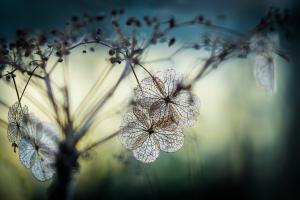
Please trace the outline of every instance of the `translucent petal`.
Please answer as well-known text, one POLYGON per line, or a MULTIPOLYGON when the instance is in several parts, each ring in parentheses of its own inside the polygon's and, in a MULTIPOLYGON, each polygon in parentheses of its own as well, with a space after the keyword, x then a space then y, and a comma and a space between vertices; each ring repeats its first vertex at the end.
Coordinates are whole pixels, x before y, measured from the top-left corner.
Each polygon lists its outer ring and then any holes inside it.
POLYGON ((53 167, 55 162, 56 154, 58 151, 58 145, 59 141, 55 130, 50 124, 43 122, 39 121, 33 114, 29 114, 24 122, 24 126, 22 128, 22 138, 20 143, 19 154, 20 160, 25 167, 30 168, 33 174, 38 180, 43 181, 47 180, 51 178, 55 172, 53 167))
POLYGON ((41 151, 45 151, 52 152, 56 153, 58 150, 58 144, 59 140, 57 136, 57 134, 55 130, 50 124, 44 122, 37 124, 37 142, 39 146, 41 151))
POLYGON ((165 93, 168 95, 166 96, 170 96, 176 91, 178 84, 182 81, 182 77, 176 73, 176 71, 172 69, 171 69, 164 70, 166 71, 156 73, 155 76, 160 78, 163 81, 165 89, 165 93))
POLYGON ((168 115, 168 106, 165 102, 160 100, 161 101, 157 101, 152 104, 149 109, 149 114, 151 118, 157 122, 158 121, 164 118, 168 115))
POLYGON ((178 117, 179 119, 180 117, 179 123, 181 126, 186 127, 191 126, 197 119, 198 114, 199 116, 199 101, 197 97, 191 93, 187 91, 181 91, 181 92, 177 94, 177 96, 173 99, 174 103, 175 104, 171 104, 173 109, 172 113, 173 111, 177 112, 174 115, 176 121, 178 117))
POLYGON ((159 91, 155 85, 153 81, 152 77, 150 77, 143 79, 140 83, 140 87, 137 87, 135 90, 135 95, 138 101, 142 99, 144 100, 144 103, 148 103, 151 104, 156 101, 162 98, 163 98, 163 96, 159 91))
POLYGON ((36 152, 31 140, 24 138, 22 138, 19 145, 19 158, 22 164, 27 168, 31 168, 33 164, 34 159, 35 161, 36 152))
POLYGON ((8 124, 7 135, 8 138, 11 143, 14 143, 19 144, 20 138, 20 131, 21 131, 19 126, 16 123, 12 122, 8 124))
POLYGON ((148 163, 155 161, 159 155, 159 150, 160 152, 159 145, 159 144, 155 137, 153 135, 149 135, 142 145, 136 149, 133 150, 133 154, 136 159, 143 162, 148 163))
POLYGON ((178 85, 180 85, 182 81, 182 77, 176 74, 174 70, 170 69, 162 72, 158 72, 155 76, 159 80, 159 84, 154 81, 151 77, 147 78, 142 81, 141 87, 136 89, 136 94, 138 101, 141 105, 149 110, 150 117, 157 122, 163 118, 167 118, 183 127, 191 126, 196 120, 199 113, 198 110, 198 101, 197 97, 188 91, 178 91, 178 85), (160 92, 163 88, 164 92, 160 92), (161 86, 163 83, 164 87, 161 86), (162 93, 165 94, 167 95, 162 95, 162 93))
POLYGON ((41 157, 37 159, 36 160, 34 164, 31 169, 32 173, 35 177, 37 179, 40 181, 45 181, 51 179, 55 173, 54 166, 54 164, 45 160, 44 161, 41 157))
POLYGON ((179 124, 175 122, 170 118, 166 118, 168 117, 160 119, 157 123, 156 121, 154 128, 155 126, 155 129, 160 129, 166 131, 176 131, 176 129, 182 130, 180 129, 182 128, 178 125, 179 124))
POLYGON ((254 74, 258 85, 265 89, 269 94, 273 94, 275 90, 275 73, 274 62, 272 57, 260 55, 256 55, 255 62, 255 67, 254 74))
POLYGON ((177 129, 177 131, 169 131, 159 130, 155 133, 155 137, 156 137, 159 143, 160 147, 161 150, 167 152, 175 152, 179 150, 183 145, 184 141, 184 136, 182 132, 182 130, 177 129))
POLYGON ((31 113, 27 115, 23 122, 23 126, 21 127, 22 137, 33 138, 31 139, 36 139, 37 130, 37 126, 39 122, 40 123, 39 119, 35 117, 36 116, 32 113, 31 113))
POLYGON ((121 144, 126 148, 131 150, 135 149, 141 145, 147 138, 147 132, 143 129, 135 122, 131 122, 126 126, 122 128, 121 129, 121 133, 120 131, 119 137, 121 144))
POLYGON ((27 106, 23 106, 22 108, 20 107, 19 102, 14 103, 9 109, 8 114, 8 123, 15 122, 15 123, 17 122, 21 123, 23 115, 28 113, 28 108, 27 106))
POLYGON ((164 84, 164 83, 160 78, 156 77, 152 78, 153 83, 156 89, 159 91, 160 95, 164 96, 168 95, 166 94, 166 90, 164 84))
POLYGON ((145 127, 149 127, 149 122, 148 118, 149 118, 146 112, 143 111, 142 107, 138 106, 134 106, 133 108, 133 112, 137 120, 145 126, 145 127))
POLYGON ((20 140, 21 128, 23 125, 23 118, 27 113, 28 115, 28 110, 27 106, 25 106, 21 108, 18 102, 14 103, 9 109, 8 114, 8 125, 7 134, 8 138, 11 143, 19 144, 20 140))

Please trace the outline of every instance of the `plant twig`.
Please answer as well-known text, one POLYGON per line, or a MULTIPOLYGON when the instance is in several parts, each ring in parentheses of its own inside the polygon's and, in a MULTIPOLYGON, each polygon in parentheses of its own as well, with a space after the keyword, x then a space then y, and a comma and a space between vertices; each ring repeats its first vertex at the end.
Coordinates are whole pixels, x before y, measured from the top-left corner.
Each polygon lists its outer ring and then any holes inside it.
POLYGON ((118 135, 120 131, 119 130, 110 135, 92 144, 80 152, 80 156, 81 155, 88 152, 89 151, 106 142, 118 135))

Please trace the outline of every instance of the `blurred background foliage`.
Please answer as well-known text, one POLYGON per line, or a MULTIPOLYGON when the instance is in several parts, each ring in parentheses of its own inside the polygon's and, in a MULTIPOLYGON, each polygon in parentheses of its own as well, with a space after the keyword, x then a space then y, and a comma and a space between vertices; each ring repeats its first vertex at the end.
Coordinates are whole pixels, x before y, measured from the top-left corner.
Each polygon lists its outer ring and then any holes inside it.
MULTIPOLYGON (((293 179, 285 178, 285 173, 297 176, 298 171, 288 171, 287 165, 292 165, 287 154, 293 146, 289 146, 290 132, 298 131, 292 129, 296 110, 293 106, 290 93, 297 85, 290 88, 295 63, 289 64, 277 56, 275 60, 276 65, 277 91, 273 96, 268 95, 256 85, 253 75, 254 58, 250 56, 246 59, 233 59, 224 63, 196 84, 193 91, 199 98, 201 103, 199 120, 194 127, 185 130, 185 145, 180 151, 172 154, 162 153, 156 162, 149 164, 143 164, 134 159, 131 152, 125 151, 116 137, 100 146, 85 159, 80 160, 81 170, 74 179, 74 199, 88 199, 96 196, 105 199, 137 199, 176 198, 234 197, 246 199, 267 199, 279 197, 279 192, 284 199, 296 199, 300 195, 292 189, 294 185, 293 179)), ((174 16, 181 20, 200 14, 215 19, 217 23, 245 32, 254 25, 270 6, 292 7, 293 2, 276 0, 262 1, 176 1, 143 1, 143 3, 135 1, 65 1, 10 1, 0 2, 0 32, 9 37, 14 34, 14 30, 20 26, 30 29, 45 29, 62 25, 66 19, 74 14, 90 13, 108 10, 114 7, 124 7, 127 15, 143 16, 144 14, 164 16, 174 16)), ((0 127, 0 199, 38 199, 45 194, 50 182, 40 183, 22 166, 7 139, 5 126, 0 127)), ((72 108, 76 108, 99 74, 104 73, 107 68, 106 52, 102 50, 82 55, 80 49, 69 57, 71 84, 72 108)), ((136 81, 131 74, 116 92, 113 98, 99 114, 97 126, 92 128, 91 132, 79 145, 79 149, 99 138, 103 138, 119 128, 122 115, 129 107, 136 81)), ((169 68, 173 68, 187 76, 192 74, 195 67, 203 62, 195 59, 205 55, 205 51, 186 51, 177 55, 172 62, 165 61, 146 65, 152 72, 169 68)), ((192 38, 200 37, 199 28, 172 32, 178 39, 177 46, 192 38)), ((149 60, 170 55, 175 47, 170 48, 165 45, 158 45, 149 50, 149 60)), ((12 105, 17 99, 11 88, 1 80, 0 89, 0 99, 12 105)), ((121 67, 115 67, 112 72, 95 95, 100 95, 114 81, 114 74, 120 73, 121 67)), ((25 103, 45 120, 50 121, 49 117, 28 99, 24 99, 25 103)), ((3 120, 7 118, 7 109, 0 107, 0 115, 3 120)), ((52 79, 59 85, 61 80, 58 69, 52 79)), ((27 92, 36 98, 41 98, 30 86, 27 92)), ((143 71, 137 70, 140 79, 146 75, 143 71)))

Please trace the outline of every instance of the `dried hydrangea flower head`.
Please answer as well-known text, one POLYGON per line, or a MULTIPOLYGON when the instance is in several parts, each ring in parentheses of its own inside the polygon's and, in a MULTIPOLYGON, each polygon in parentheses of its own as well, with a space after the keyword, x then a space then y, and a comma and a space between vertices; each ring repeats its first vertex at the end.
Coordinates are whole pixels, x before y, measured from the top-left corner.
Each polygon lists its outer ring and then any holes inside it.
POLYGON ((24 120, 24 125, 22 128, 22 136, 19 147, 19 157, 21 162, 25 167, 29 168, 34 176, 40 181, 45 181, 51 179, 55 173, 54 167, 56 155, 58 151, 58 142, 59 142, 57 134, 54 128, 50 124, 43 122, 36 118, 33 114, 29 114, 24 120))
POLYGON ((21 128, 23 125, 23 117, 28 114, 28 107, 26 106, 21 107, 21 106, 18 101, 9 108, 8 115, 8 126, 7 135, 9 140, 14 148, 14 152, 20 141, 21 133, 21 128))
POLYGON ((136 159, 146 163, 149 163, 154 161, 158 158, 160 150, 167 152, 174 152, 179 150, 183 146, 184 136, 181 129, 177 127, 179 126, 171 121, 164 121, 165 117, 158 121, 150 117, 148 111, 139 105, 133 106, 133 111, 126 114, 123 120, 123 123, 121 127, 121 131, 119 135, 119 138, 123 146, 128 149, 133 151, 133 154, 136 159))
POLYGON ((268 93, 273 94, 275 90, 275 69, 274 62, 273 53, 278 47, 279 46, 278 35, 273 34, 273 35, 264 36, 260 35, 256 35, 251 38, 250 43, 250 48, 255 54, 255 63, 254 74, 257 82, 259 86, 260 86, 265 89, 268 93))
POLYGON ((170 69, 163 72, 159 72, 152 77, 148 77, 142 80, 139 87, 135 88, 135 93, 137 101, 141 103, 145 108, 149 109, 149 113, 152 118, 168 118, 179 125, 183 127, 187 127, 192 125, 196 121, 198 114, 198 105, 199 105, 197 97, 190 92, 186 90, 182 90, 182 77, 176 74, 174 70, 170 69))

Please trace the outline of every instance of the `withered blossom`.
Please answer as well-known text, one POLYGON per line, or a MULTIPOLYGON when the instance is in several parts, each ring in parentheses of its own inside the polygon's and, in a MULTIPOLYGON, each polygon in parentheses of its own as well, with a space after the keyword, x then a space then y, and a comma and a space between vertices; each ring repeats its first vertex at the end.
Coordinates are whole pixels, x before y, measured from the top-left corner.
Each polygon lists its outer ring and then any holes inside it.
POLYGON ((28 114, 28 107, 26 106, 21 107, 21 106, 18 101, 9 108, 8 115, 8 124, 7 135, 8 139, 12 144, 13 148, 14 146, 14 151, 16 151, 16 146, 17 148, 20 141, 21 135, 21 130, 23 126, 24 116, 28 114))
POLYGON ((192 125, 196 121, 198 114, 198 107, 199 105, 198 98, 189 91, 182 88, 182 77, 177 74, 174 70, 170 69, 162 72, 159 72, 152 77, 147 77, 141 81, 140 86, 135 89, 135 93, 137 101, 145 108, 149 109, 149 113, 152 118, 160 119, 165 118, 169 119, 178 125, 182 127, 187 127, 192 125))
POLYGON ((22 136, 19 147, 19 157, 21 162, 26 168, 30 169, 35 178, 41 181, 45 181, 51 179, 55 173, 55 169, 54 167, 56 155, 58 151, 58 146, 59 140, 56 132, 52 125, 41 121, 32 114, 30 114, 25 117, 24 124, 22 128, 22 136))
POLYGON ((136 159, 146 163, 149 163, 154 161, 158 158, 160 150, 167 152, 174 152, 179 150, 183 146, 184 136, 181 129, 176 124, 171 121, 168 121, 164 119, 158 120, 154 119, 149 116, 148 111, 144 109, 141 106, 137 105, 133 107, 133 111, 126 114, 123 120, 123 123, 121 127, 121 131, 119 135, 119 138, 123 146, 128 149, 133 151, 133 154, 136 159))
POLYGON ((261 86, 267 92, 271 94, 273 94, 275 90, 275 67, 273 54, 276 50, 278 47, 278 35, 271 35, 267 36, 257 35, 253 36, 250 41, 250 48, 255 54, 255 63, 254 74, 257 82, 259 86, 261 86))

